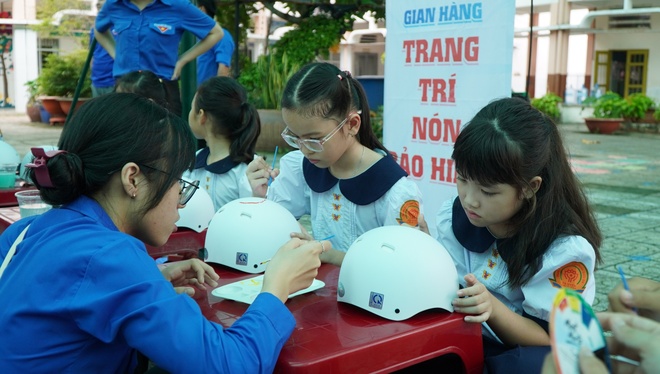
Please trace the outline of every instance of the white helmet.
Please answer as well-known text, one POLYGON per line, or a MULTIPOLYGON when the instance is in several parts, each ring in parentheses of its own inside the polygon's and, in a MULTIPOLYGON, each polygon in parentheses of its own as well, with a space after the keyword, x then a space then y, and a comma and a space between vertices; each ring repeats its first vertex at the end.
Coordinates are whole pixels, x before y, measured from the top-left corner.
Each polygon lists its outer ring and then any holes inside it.
POLYGON ((300 227, 296 219, 287 209, 272 201, 261 198, 250 197, 237 199, 226 204, 217 211, 209 224, 205 245, 208 252, 207 261, 222 264, 249 273, 259 273, 265 270, 267 263, 282 245, 291 239, 290 232, 300 232, 300 227))
MULTIPOLYGON (((34 184, 29 177, 28 172, 29 171, 26 167, 27 163, 32 163, 35 157, 30 149, 25 155, 22 160, 20 164, 19 177, 29 184, 34 184)), ((45 152, 58 150, 57 146, 47 145, 42 145, 35 148, 43 148, 45 152)))
POLYGON ((414 228, 402 226, 385 226, 370 230, 357 238, 347 251, 339 273, 337 297, 338 301, 352 304, 385 318, 397 321, 405 320, 422 311, 433 308, 441 308, 453 312, 452 300, 457 297, 456 293, 459 288, 457 271, 452 259, 444 247, 432 237, 414 228))
POLYGON ((16 150, 9 144, 2 140, 0 140, 0 163, 5 164, 19 164, 20 161, 20 157, 16 150))
POLYGON ((186 203, 185 207, 179 210, 180 219, 175 223, 179 227, 183 227, 191 229, 199 233, 208 228, 209 224, 215 213, 213 202, 208 193, 202 188, 198 188, 195 192, 190 200, 186 203))

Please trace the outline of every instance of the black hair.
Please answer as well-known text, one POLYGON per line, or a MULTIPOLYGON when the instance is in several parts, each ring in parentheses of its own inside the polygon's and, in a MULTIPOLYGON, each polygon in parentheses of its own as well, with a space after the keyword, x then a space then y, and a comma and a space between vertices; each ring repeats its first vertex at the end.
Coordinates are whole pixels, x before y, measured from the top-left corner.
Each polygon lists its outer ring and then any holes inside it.
POLYGON ((509 220, 511 230, 501 244, 502 250, 513 254, 507 262, 509 282, 511 286, 523 286, 541 267, 543 255, 554 240, 561 236, 578 235, 583 237, 593 246, 597 261, 601 260, 599 249, 602 242, 601 233, 582 187, 572 170, 558 128, 550 118, 534 108, 526 101, 516 98, 506 98, 491 102, 479 111, 457 137, 452 156, 456 163, 457 172, 463 177, 485 186, 496 184, 507 184, 515 187, 523 198, 522 208, 509 220), (542 182, 536 194, 527 197, 522 190, 530 187, 529 181, 536 176, 541 176, 542 182))
POLYGON ((361 124, 357 137, 361 144, 371 149, 381 149, 387 152, 383 144, 379 141, 372 128, 368 101, 362 85, 348 72, 342 71, 332 64, 321 62, 316 62, 304 66, 289 79, 283 92, 281 104, 282 108, 294 111, 303 116, 327 118, 334 118, 340 121, 347 117, 351 111, 360 111, 361 124))
POLYGON ((66 125, 61 133, 58 148, 68 152, 55 156, 47 161, 47 167, 54 188, 42 188, 35 177, 34 170, 29 171, 30 178, 39 189, 42 197, 48 204, 59 205, 71 202, 82 195, 90 196, 99 191, 107 184, 113 174, 121 170, 124 165, 130 162, 147 166, 140 169, 148 181, 156 186, 144 210, 144 213, 158 205, 168 190, 180 177, 185 170, 191 170, 194 162, 196 145, 193 134, 185 121, 148 99, 133 93, 110 93, 93 99, 83 105, 66 125), (151 168, 164 171, 163 173, 151 168))
POLYGON ((207 15, 212 18, 215 18, 217 11, 217 7, 214 0, 196 0, 196 4, 199 8, 203 6, 207 15))
POLYGON ((168 107, 167 95, 162 80, 153 72, 146 70, 139 70, 130 72, 118 78, 115 87, 115 92, 130 93, 135 93, 152 100, 167 109, 168 107))
POLYGON ((240 163, 248 163, 253 160, 256 144, 261 131, 261 124, 259 115, 254 105, 248 102, 247 93, 244 87, 233 78, 232 77, 213 77, 203 82, 197 90, 196 97, 192 108, 196 112, 203 109, 212 124, 213 134, 226 137, 230 140, 230 156, 233 161, 240 163))

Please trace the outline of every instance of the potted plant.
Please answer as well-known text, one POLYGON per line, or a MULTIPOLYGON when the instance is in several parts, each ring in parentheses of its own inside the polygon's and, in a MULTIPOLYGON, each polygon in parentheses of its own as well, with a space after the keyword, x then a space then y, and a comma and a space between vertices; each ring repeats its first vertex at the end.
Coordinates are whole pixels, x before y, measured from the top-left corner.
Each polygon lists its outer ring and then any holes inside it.
POLYGON ((531 105, 535 108, 544 113, 554 121, 559 122, 561 114, 559 107, 559 105, 562 101, 562 98, 551 92, 547 92, 543 97, 539 98, 535 98, 531 100, 531 105))
POLYGON ((626 103, 623 112, 624 119, 634 122, 652 123, 654 121, 653 114, 654 116, 655 101, 643 93, 637 93, 631 95, 625 99, 626 103))
MULTIPOLYGON (((38 79, 37 79, 41 92, 45 96, 40 98, 47 111, 51 114, 51 124, 57 122, 64 122, 72 101, 72 97, 76 89, 80 74, 84 67, 86 56, 86 51, 80 50, 64 56, 60 56, 56 54, 51 54, 47 57, 45 65, 38 79), (60 109, 56 109, 59 105, 60 109)), ((84 78, 83 87, 78 100, 79 105, 82 105, 87 98, 91 97, 91 81, 88 73, 84 78)))
POLYGON ((609 91, 598 98, 590 97, 583 101, 583 106, 589 106, 593 107, 593 117, 588 117, 584 118, 586 126, 588 127, 589 131, 593 133, 610 134, 620 129, 623 121, 624 121, 623 114, 626 107, 626 101, 621 96, 613 92, 609 91))
POLYGON ((261 55, 256 62, 249 65, 242 71, 238 81, 246 88, 251 102, 258 108, 261 124, 261 133, 256 145, 257 150, 271 151, 277 146, 283 149, 288 146, 280 135, 286 126, 282 118, 280 106, 282 94, 284 87, 291 76, 299 69, 299 65, 292 63, 284 53, 282 59, 275 58, 271 55, 261 55))
POLYGON ((36 80, 32 80, 25 83, 26 88, 27 86, 29 96, 27 104, 26 109, 27 114, 31 122, 41 122, 40 104, 37 99, 37 96, 39 92, 39 88, 38 84, 36 80))

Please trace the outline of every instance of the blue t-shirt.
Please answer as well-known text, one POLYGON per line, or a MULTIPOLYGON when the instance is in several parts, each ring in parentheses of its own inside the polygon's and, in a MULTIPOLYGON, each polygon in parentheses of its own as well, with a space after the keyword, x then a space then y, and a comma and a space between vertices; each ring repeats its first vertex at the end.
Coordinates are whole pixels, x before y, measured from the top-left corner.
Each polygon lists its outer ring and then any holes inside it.
MULTIPOLYGON (((105 49, 98 43, 95 46, 93 53, 93 58, 91 66, 91 82, 93 86, 103 88, 115 86, 115 80, 113 76, 113 69, 114 61, 105 49)), ((90 32, 90 46, 94 36, 94 28, 92 28, 90 32)))
POLYGON ((142 352, 164 370, 175 373, 228 372, 269 373, 273 371, 280 351, 295 326, 295 320, 281 301, 271 294, 262 293, 242 316, 227 329, 206 319, 193 299, 175 292, 171 283, 165 280, 141 241, 119 231, 99 204, 88 197, 80 197, 76 201, 38 216, 21 220, 10 226, 0 237, 0 263, 4 258, 16 237, 30 224, 24 240, 20 243, 0 282, 0 371, 6 373, 125 373, 134 371, 136 350, 142 352))
POLYGON ((116 46, 115 62, 113 71, 113 75, 117 77, 136 70, 148 70, 153 72, 161 78, 170 80, 178 58, 179 43, 184 31, 189 31, 201 40, 216 26, 216 22, 187 0, 154 0, 141 11, 128 0, 107 0, 96 19, 96 29, 100 32, 104 32, 110 29, 115 40, 116 46))
POLYGON ((228 67, 231 66, 231 61, 235 47, 234 41, 229 31, 223 28, 224 34, 223 38, 212 48, 197 58, 197 80, 198 86, 206 80, 212 77, 217 76, 218 66, 221 63, 228 67))

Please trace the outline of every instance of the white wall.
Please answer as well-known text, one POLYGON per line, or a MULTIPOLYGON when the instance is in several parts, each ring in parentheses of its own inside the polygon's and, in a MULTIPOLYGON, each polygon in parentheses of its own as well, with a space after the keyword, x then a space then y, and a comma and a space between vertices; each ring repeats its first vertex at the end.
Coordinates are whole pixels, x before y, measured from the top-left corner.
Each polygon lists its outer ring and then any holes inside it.
MULTIPOLYGON (((660 101, 660 43, 657 41, 660 40, 660 14, 653 14, 651 18, 651 31, 645 31, 634 33, 605 33, 597 34, 595 38, 595 51, 620 50, 632 50, 636 49, 649 50, 648 61, 647 65, 648 67, 646 86, 646 94, 660 101)), ((602 27, 605 20, 599 20, 597 26, 602 27)))

